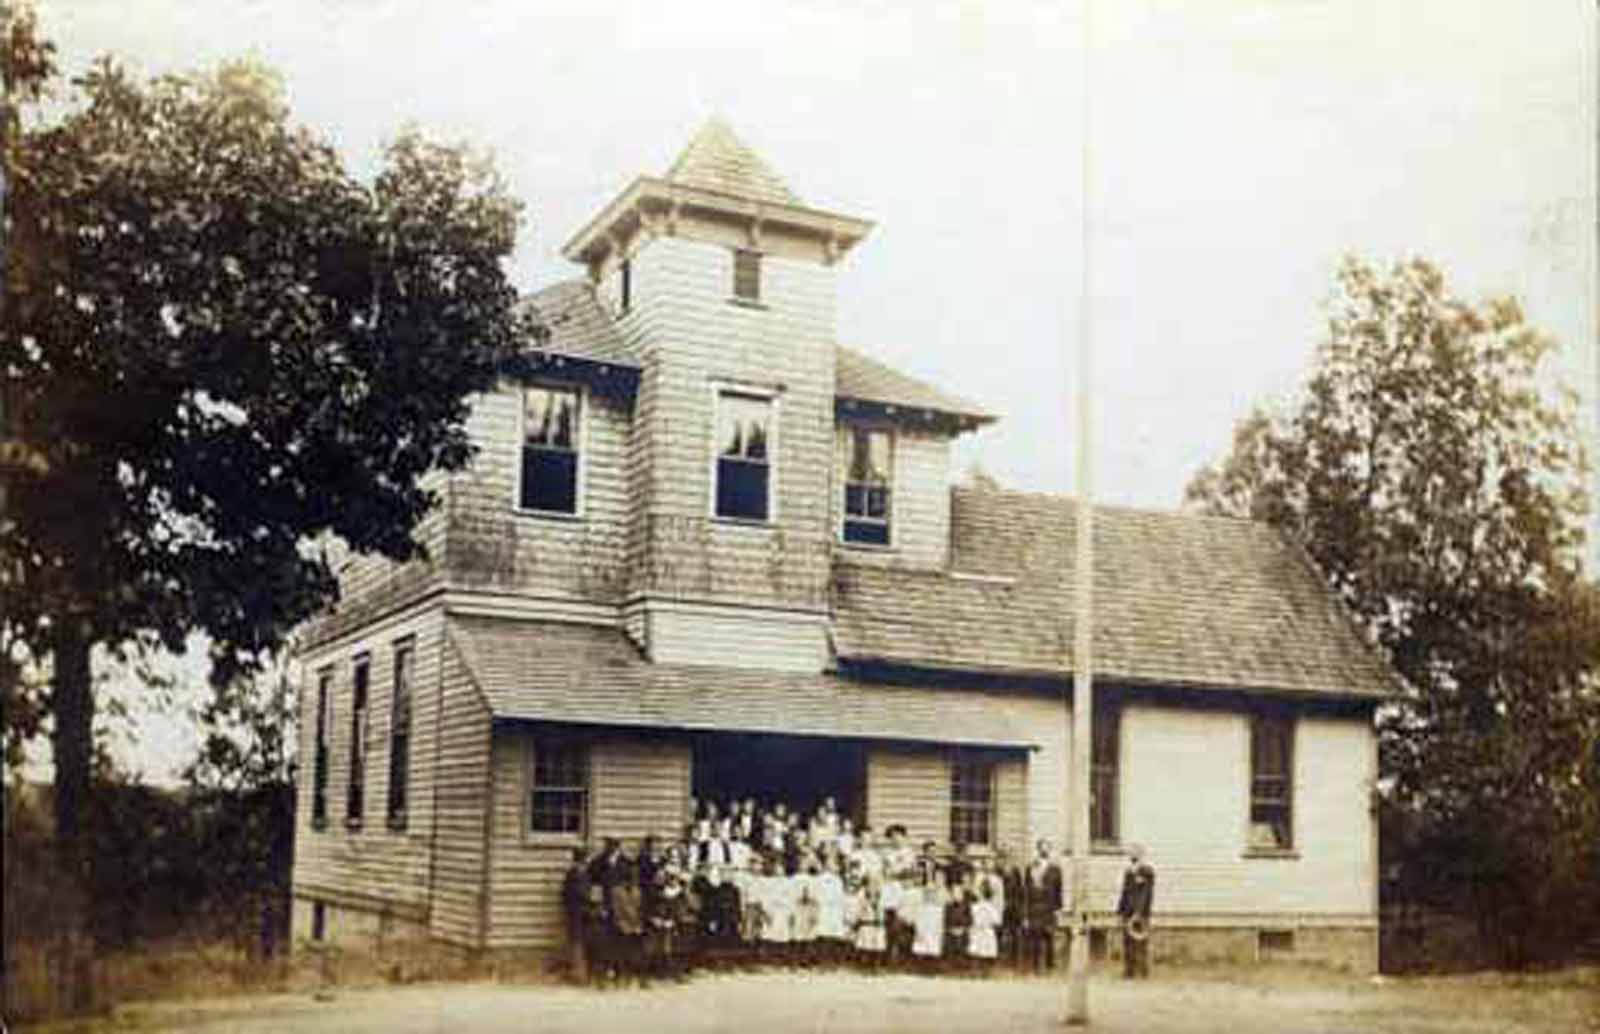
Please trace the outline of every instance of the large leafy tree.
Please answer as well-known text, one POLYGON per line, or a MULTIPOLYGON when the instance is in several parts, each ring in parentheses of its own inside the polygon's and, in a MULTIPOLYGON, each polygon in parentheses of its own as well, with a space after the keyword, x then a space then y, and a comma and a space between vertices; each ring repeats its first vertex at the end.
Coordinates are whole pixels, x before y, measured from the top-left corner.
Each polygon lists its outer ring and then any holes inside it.
MULTIPOLYGON (((87 860, 81 827, 90 763, 91 661, 97 647, 179 648, 197 630, 213 644, 214 680, 225 685, 281 643, 288 629, 332 600, 337 587, 325 557, 307 544, 330 533, 357 550, 404 560, 418 552, 412 528, 434 501, 423 474, 467 461, 466 398, 489 385, 522 333, 505 267, 521 214, 488 163, 407 130, 395 138, 375 179, 357 180, 328 141, 293 123, 274 76, 252 63, 140 82, 104 59, 59 92, 53 113, 8 111, 5 308, 0 327, 0 366, 15 428, 48 462, 48 474, 13 478, 0 548, 7 575, 0 588, 5 635, 51 665, 58 861, 79 888, 87 860)), ((81 898, 62 902, 65 969, 59 979, 80 1008, 88 987, 81 898)), ((10 36, 7 69, 46 51, 25 31, 10 36)))
POLYGON ((1407 691, 1380 723, 1383 766, 1396 804, 1413 816, 1420 834, 1412 858, 1436 889, 1455 890, 1473 904, 1483 932, 1511 962, 1527 961, 1534 937, 1578 915, 1573 897, 1593 892, 1600 711, 1592 675, 1600 656, 1600 606, 1582 571, 1587 470, 1570 394, 1556 389, 1547 360, 1553 346, 1509 299, 1474 306, 1452 296, 1439 269, 1418 259, 1382 271, 1351 259, 1340 270, 1317 366, 1296 403, 1273 413, 1257 409, 1238 425, 1230 455, 1196 475, 1186 491, 1190 503, 1213 512, 1266 520, 1300 545, 1400 673, 1407 691))

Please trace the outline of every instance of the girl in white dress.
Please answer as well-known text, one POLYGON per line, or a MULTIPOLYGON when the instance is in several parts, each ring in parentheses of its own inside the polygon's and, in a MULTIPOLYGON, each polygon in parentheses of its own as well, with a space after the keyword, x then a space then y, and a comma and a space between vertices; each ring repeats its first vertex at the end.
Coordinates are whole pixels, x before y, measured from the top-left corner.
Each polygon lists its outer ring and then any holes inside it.
POLYGON ((830 854, 827 858, 822 872, 813 878, 813 890, 817 903, 816 935, 821 945, 824 961, 835 964, 841 959, 847 935, 845 922, 846 902, 845 890, 836 855, 830 854))
POLYGON ((990 975, 998 954, 998 941, 997 930, 1002 918, 1001 911, 989 886, 980 882, 977 901, 972 905, 967 954, 978 961, 982 974, 986 977, 990 975))
POLYGON ((770 862, 762 891, 762 906, 763 912, 762 939, 771 961, 788 961, 789 946, 792 942, 797 889, 792 879, 782 873, 781 863, 770 862))
POLYGON ((936 965, 944 946, 945 894, 937 879, 926 882, 914 895, 915 901, 912 919, 914 926, 913 955, 936 965))

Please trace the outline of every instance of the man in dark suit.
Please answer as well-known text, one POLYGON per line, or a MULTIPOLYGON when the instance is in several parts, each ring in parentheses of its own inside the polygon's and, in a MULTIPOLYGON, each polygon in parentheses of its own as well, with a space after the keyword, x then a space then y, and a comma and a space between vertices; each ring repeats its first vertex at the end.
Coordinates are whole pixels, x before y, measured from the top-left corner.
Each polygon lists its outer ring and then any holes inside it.
POLYGON ((1055 938, 1059 912, 1063 904, 1063 878, 1061 868, 1053 856, 1052 846, 1047 839, 1037 841, 1035 858, 1024 873, 1023 891, 1024 899, 1023 917, 1029 968, 1035 972, 1049 971, 1055 968, 1055 938))
POLYGON ((1153 900, 1154 870, 1145 860, 1143 848, 1136 844, 1130 846, 1128 867, 1125 871, 1117 910, 1123 924, 1124 978, 1147 978, 1149 974, 1149 948, 1150 918, 1153 900))

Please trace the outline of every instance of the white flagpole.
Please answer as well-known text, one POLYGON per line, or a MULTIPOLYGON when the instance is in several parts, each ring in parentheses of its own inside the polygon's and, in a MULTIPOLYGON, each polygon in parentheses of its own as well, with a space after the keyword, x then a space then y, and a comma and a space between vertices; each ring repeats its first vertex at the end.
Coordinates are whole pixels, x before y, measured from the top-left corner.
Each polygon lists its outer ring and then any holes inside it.
POLYGON ((1072 660, 1070 797, 1072 857, 1072 936, 1069 952, 1069 978, 1066 1022, 1071 1025, 1088 1024, 1088 934, 1090 838, 1089 803, 1091 771, 1093 690, 1092 631, 1093 593, 1093 523, 1090 314, 1091 112, 1092 0, 1083 0, 1082 57, 1081 225, 1079 335, 1076 394, 1077 422, 1076 462, 1074 643, 1072 660))

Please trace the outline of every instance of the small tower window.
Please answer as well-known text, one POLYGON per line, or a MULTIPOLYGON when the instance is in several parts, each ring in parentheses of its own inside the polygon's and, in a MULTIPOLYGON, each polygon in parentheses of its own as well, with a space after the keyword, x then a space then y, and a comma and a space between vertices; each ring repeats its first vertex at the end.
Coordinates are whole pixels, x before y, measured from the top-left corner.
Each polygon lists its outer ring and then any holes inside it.
POLYGON ((734 269, 733 292, 735 298, 748 301, 758 301, 760 297, 761 275, 761 253, 750 250, 741 249, 734 251, 734 269))
POLYGON ((632 290, 631 261, 624 259, 620 266, 619 279, 620 311, 625 314, 630 311, 632 290))

